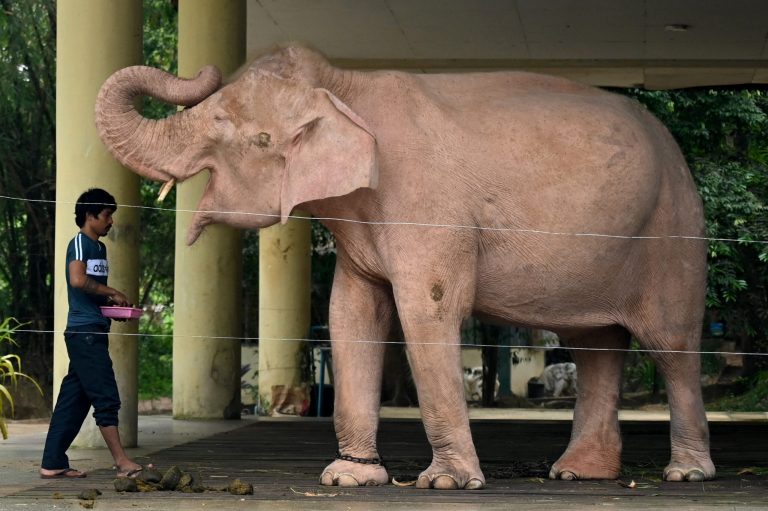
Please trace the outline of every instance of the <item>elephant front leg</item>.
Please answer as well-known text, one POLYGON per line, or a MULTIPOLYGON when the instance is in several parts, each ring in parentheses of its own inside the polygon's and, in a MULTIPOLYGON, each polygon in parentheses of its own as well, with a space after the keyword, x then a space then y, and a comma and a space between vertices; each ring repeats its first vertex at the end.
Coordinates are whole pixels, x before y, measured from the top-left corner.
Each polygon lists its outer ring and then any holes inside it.
POLYGON ((463 383, 463 374, 461 366, 460 335, 461 321, 470 308, 469 292, 461 293, 461 289, 448 289, 440 281, 420 288, 417 284, 406 285, 396 292, 397 305, 406 338, 410 362, 417 390, 425 430, 433 451, 433 459, 429 467, 419 475, 416 486, 420 488, 453 489, 482 489, 486 484, 481 470, 471 434, 463 383), (420 296, 420 289, 426 289, 425 296, 420 296))
POLYGON ((460 338, 456 335, 441 338, 428 336, 426 331, 419 329, 422 335, 413 335, 414 342, 409 341, 410 358, 418 393, 421 413, 428 439, 432 447, 433 457, 430 466, 419 475, 416 486, 420 488, 453 489, 482 489, 485 485, 485 479, 481 471, 471 434, 463 384, 460 360, 460 338))
POLYGON ((382 373, 385 346, 381 341, 385 340, 391 323, 393 304, 388 290, 380 288, 348 274, 342 268, 337 267, 331 299, 330 318, 335 396, 334 411, 334 422, 338 443, 338 458, 324 469, 319 482, 324 485, 353 486, 385 485, 389 480, 388 473, 379 460, 376 441, 379 415, 382 373))

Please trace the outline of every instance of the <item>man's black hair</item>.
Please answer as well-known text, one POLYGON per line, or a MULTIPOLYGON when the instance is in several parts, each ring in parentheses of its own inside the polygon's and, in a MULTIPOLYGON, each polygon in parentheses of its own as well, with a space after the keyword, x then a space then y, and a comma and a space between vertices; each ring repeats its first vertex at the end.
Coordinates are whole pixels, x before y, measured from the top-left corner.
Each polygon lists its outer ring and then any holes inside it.
POLYGON ((81 194, 77 201, 75 208, 75 219, 77 226, 82 228, 85 224, 86 214, 90 214, 95 217, 99 215, 104 209, 111 209, 114 213, 117 209, 116 199, 110 194, 104 190, 99 188, 91 188, 81 194))

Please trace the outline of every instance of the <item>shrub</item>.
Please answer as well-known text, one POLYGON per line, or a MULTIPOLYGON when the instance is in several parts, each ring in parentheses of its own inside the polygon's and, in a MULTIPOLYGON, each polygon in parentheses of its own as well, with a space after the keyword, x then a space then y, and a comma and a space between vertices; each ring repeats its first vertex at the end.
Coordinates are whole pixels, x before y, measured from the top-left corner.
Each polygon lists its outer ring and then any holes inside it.
MULTIPOLYGON (((21 359, 19 355, 15 354, 7 354, 0 357, 0 429, 3 439, 8 439, 8 431, 6 421, 6 417, 12 417, 14 413, 14 401, 10 390, 15 390, 20 378, 30 380, 42 395, 43 391, 35 380, 21 371, 21 359), (10 413, 6 412, 5 403, 7 402, 10 408, 10 413)), ((16 319, 8 317, 0 325, 0 346, 3 344, 9 344, 13 346, 18 346, 14 339, 14 333, 21 325, 16 319)))

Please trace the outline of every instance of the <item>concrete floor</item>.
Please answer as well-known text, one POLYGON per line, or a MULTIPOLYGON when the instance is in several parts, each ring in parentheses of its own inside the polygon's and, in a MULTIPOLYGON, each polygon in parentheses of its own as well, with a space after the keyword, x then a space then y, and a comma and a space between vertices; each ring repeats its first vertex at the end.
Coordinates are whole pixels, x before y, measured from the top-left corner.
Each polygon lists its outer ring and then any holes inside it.
MULTIPOLYGON (((9 421, 9 439, 0 441, 0 499, 24 489, 52 482, 42 480, 37 476, 48 426, 48 420, 34 420, 30 421, 9 421)), ((208 421, 192 421, 174 420, 168 415, 139 416, 138 436, 140 447, 127 449, 129 455, 140 463, 143 457, 156 451, 245 426, 256 419, 252 417, 233 421, 216 420, 208 421)), ((108 449, 104 448, 69 449, 68 454, 72 467, 86 472, 113 466, 113 461, 108 449)), ((3 501, 0 501, 0 510, 4 510, 3 501)))
MULTIPOLYGON (((384 508, 390 511, 400 509, 473 509, 482 506, 482 510, 509 509, 586 509, 590 508, 651 509, 768 509, 768 493, 763 506, 755 506, 754 501, 742 505, 738 501, 691 505, 681 501, 679 505, 670 504, 669 498, 657 502, 602 502, 592 505, 582 500, 553 499, 544 494, 530 495, 516 506, 511 502, 506 503, 478 502, 476 507, 465 499, 454 503, 442 496, 433 503, 421 499, 417 502, 380 502, 322 499, 309 502, 279 499, 264 500, 221 498, 195 499, 176 492, 171 499, 167 497, 95 501, 95 509, 108 509, 115 511, 126 509, 266 509, 275 510, 306 509, 350 510, 384 508)), ((47 481, 39 479, 37 472, 48 425, 46 421, 10 421, 9 426, 10 439, 0 442, 0 510, 82 509, 82 503, 73 499, 33 499, 23 496, 25 490, 50 485, 52 494, 60 481, 47 481)), ((177 421, 168 416, 139 416, 139 448, 129 449, 129 455, 140 462, 150 454, 190 442, 251 425, 258 421, 316 421, 327 422, 331 419, 277 419, 248 417, 238 421, 177 421)), ((470 415, 473 420, 494 420, 571 421, 571 410, 489 409, 470 409, 470 415)), ((103 471, 112 465, 111 457, 105 448, 95 449, 72 449, 69 453, 72 466, 85 471, 103 471)), ((734 414, 714 412, 708 417, 711 422, 750 422, 764 423, 768 432, 768 413, 734 414)), ((627 411, 621 413, 621 421, 668 421, 668 413, 662 409, 651 411, 627 411)), ((419 418, 418 409, 404 409, 384 408, 381 414, 384 419, 419 418)))

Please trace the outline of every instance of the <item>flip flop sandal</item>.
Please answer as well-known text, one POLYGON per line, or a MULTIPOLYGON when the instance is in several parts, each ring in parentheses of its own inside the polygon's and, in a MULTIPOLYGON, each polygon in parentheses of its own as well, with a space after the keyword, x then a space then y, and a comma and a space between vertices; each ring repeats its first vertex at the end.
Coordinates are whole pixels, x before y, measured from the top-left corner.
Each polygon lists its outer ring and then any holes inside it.
POLYGON ((144 470, 144 466, 140 466, 140 468, 134 469, 124 473, 117 472, 117 477, 125 478, 134 479, 144 470))
POLYGON ((86 474, 75 469, 71 468, 67 468, 60 472, 53 474, 45 475, 47 474, 40 474, 40 478, 43 479, 71 478, 85 478, 86 474))

